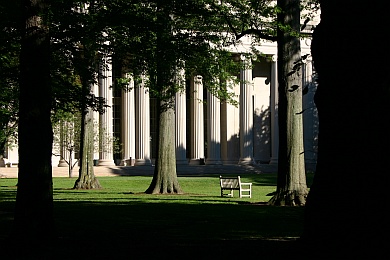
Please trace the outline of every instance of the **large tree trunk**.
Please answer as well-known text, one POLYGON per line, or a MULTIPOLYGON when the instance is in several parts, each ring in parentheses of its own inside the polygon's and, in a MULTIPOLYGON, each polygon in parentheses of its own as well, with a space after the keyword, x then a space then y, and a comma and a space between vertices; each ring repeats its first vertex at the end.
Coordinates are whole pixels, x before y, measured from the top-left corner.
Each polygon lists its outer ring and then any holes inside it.
POLYGON ((80 151, 80 161, 79 176, 74 185, 74 189, 97 189, 102 188, 97 178, 95 177, 93 165, 94 145, 94 132, 93 117, 93 113, 92 109, 88 108, 84 114, 82 119, 82 123, 80 151))
POLYGON ((321 22, 314 32, 312 50, 315 67, 318 73, 318 87, 315 99, 319 115, 319 149, 317 166, 313 184, 308 197, 306 209, 304 239, 308 243, 307 247, 320 256, 326 258, 352 258, 367 259, 388 258, 389 211, 387 207, 390 197, 388 190, 389 181, 390 135, 390 126, 388 122, 390 115, 390 83, 388 77, 390 69, 388 43, 384 38, 389 26, 387 10, 383 1, 373 0, 366 4, 361 1, 321 1, 321 22))
POLYGON ((161 194, 172 193, 179 194, 183 193, 178 181, 176 170, 175 128, 175 120, 174 103, 173 101, 166 107, 166 102, 162 102, 161 105, 164 109, 160 109, 159 119, 158 149, 154 175, 152 182, 146 192, 146 193, 157 194, 161 194))
POLYGON ((20 61, 20 98, 18 137, 19 157, 18 187, 17 191, 14 224, 15 228, 15 239, 29 244, 36 245, 44 240, 51 240, 53 229, 53 201, 52 168, 51 162, 53 135, 51 120, 51 108, 52 96, 49 73, 49 37, 48 28, 44 26, 42 16, 47 10, 47 1, 39 0, 23 1, 22 10, 26 29, 22 38, 20 61))
POLYGON ((175 76, 176 60, 173 53, 173 46, 171 40, 172 31, 171 24, 170 8, 159 2, 158 7, 158 21, 160 24, 157 34, 157 79, 156 86, 158 90, 159 105, 158 112, 159 119, 158 140, 156 165, 152 182, 146 192, 154 194, 161 193, 174 193, 179 194, 183 193, 178 181, 176 170, 175 128, 175 94, 177 90, 177 84, 175 81, 175 76))
MULTIPOLYGON (((306 180, 304 160, 303 131, 302 86, 302 78, 301 69, 302 61, 300 49, 300 40, 289 31, 278 29, 278 39, 279 103, 278 109, 279 121, 279 149, 278 170, 277 191, 268 203, 272 205, 283 205, 296 206, 305 205, 308 191, 306 184, 306 180)), ((284 25, 289 25, 294 32, 300 32, 300 0, 279 0, 277 5, 281 7, 282 11, 278 16, 278 22, 284 25)))

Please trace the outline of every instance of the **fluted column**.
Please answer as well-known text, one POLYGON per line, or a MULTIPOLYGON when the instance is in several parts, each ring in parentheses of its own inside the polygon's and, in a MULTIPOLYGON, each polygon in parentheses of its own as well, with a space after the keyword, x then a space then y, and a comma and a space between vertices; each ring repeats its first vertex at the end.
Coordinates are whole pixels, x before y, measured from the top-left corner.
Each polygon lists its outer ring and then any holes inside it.
POLYGON ((150 108, 149 91, 145 87, 143 82, 135 87, 136 107, 135 111, 136 113, 135 119, 136 125, 136 138, 135 165, 139 166, 142 165, 151 165, 150 152, 150 108))
POLYGON ((103 58, 104 63, 102 64, 100 69, 101 77, 99 77, 99 94, 105 101, 107 106, 104 113, 100 115, 100 122, 99 147, 99 159, 98 166, 114 166, 115 164, 113 158, 113 112, 112 107, 113 103, 112 84, 112 63, 108 62, 108 58, 103 58))
MULTIPOLYGON (((233 105, 226 102, 221 102, 220 110, 221 126, 221 158, 222 164, 238 164, 240 156, 239 147, 239 108, 233 105)), ((231 78, 230 80, 227 81, 227 85, 229 86, 226 90, 231 94, 235 94, 236 85, 231 78)), ((238 92, 236 97, 239 97, 238 92)), ((239 100, 234 99, 238 102, 239 100)))
POLYGON ((240 106, 239 104, 240 110, 240 157, 239 164, 254 164, 253 153, 253 103, 252 99, 253 83, 252 75, 251 60, 242 55, 240 60, 245 64, 245 68, 241 70, 240 75, 240 106))
POLYGON ((228 160, 228 156, 227 149, 228 151, 227 130, 227 102, 222 102, 221 105, 220 110, 221 126, 221 137, 220 135, 221 141, 221 158, 222 164, 226 164, 226 163, 228 160))
POLYGON ((201 163, 204 158, 204 126, 203 93, 203 89, 202 76, 199 75, 192 78, 191 83, 191 157, 190 164, 196 165, 201 163))
MULTIPOLYGON (((176 164, 188 164, 188 161, 186 157, 186 136, 187 132, 186 125, 186 95, 185 88, 176 93, 176 106, 175 117, 176 121, 175 128, 176 134, 175 132, 176 150, 176 164)), ((180 74, 182 78, 185 75, 180 74)), ((180 72, 183 73, 184 71, 180 72)))
POLYGON ((277 164, 278 162, 279 139, 278 115, 278 89, 277 60, 277 56, 273 54, 272 58, 271 71, 271 98, 270 102, 271 110, 271 157, 270 164, 277 164))
POLYGON ((222 163, 221 160, 221 108, 219 99, 207 90, 207 116, 208 114, 207 121, 207 157, 206 164, 213 165, 222 163))
POLYGON ((135 101, 134 97, 135 93, 134 86, 134 79, 127 74, 126 76, 129 80, 128 90, 122 90, 122 129, 123 151, 123 158, 121 164, 123 166, 133 166, 135 159, 135 101))

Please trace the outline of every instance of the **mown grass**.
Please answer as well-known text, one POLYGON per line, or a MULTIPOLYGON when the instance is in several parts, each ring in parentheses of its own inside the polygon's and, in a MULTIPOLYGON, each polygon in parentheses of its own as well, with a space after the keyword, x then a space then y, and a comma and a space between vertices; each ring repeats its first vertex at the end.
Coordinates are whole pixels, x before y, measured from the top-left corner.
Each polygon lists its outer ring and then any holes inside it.
MULTIPOLYGON (((284 241, 288 241, 301 235, 303 227, 303 207, 276 207, 264 205, 271 198, 268 193, 275 192, 276 174, 249 174, 241 176, 244 182, 253 182, 252 198, 238 198, 238 191, 233 198, 220 197, 219 180, 217 176, 178 177, 185 194, 181 195, 148 195, 143 193, 151 182, 152 176, 98 177, 103 188, 98 190, 72 190, 74 178, 53 178, 54 192, 55 221, 58 240, 51 252, 57 256, 59 251, 62 259, 94 258, 117 259, 147 259, 162 250, 169 248, 177 250, 188 257, 198 255, 200 247, 206 252, 230 255, 229 250, 234 246, 257 252, 257 248, 263 248, 262 254, 279 254, 283 251, 271 253, 272 249, 284 241), (130 251, 144 254, 147 258, 127 257, 130 251)), ((16 179, 0 179, 0 240, 6 240, 11 230, 16 191, 16 179)), ((312 175, 308 175, 308 183, 310 184, 312 175)))

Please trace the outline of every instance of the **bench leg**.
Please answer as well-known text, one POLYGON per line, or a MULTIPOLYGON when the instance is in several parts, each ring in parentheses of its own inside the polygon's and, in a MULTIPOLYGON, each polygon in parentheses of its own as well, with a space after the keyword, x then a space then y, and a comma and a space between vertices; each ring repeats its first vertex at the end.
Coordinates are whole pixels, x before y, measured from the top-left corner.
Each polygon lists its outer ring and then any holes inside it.
POLYGON ((241 199, 243 197, 247 197, 251 198, 251 189, 247 189, 243 190, 240 189, 239 193, 241 194, 239 194, 241 199), (247 194, 242 194, 245 192, 249 193, 247 194))
POLYGON ((229 190, 230 192, 226 194, 223 193, 223 189, 221 189, 221 197, 224 197, 224 195, 231 197, 234 197, 234 193, 232 192, 235 190, 229 190))

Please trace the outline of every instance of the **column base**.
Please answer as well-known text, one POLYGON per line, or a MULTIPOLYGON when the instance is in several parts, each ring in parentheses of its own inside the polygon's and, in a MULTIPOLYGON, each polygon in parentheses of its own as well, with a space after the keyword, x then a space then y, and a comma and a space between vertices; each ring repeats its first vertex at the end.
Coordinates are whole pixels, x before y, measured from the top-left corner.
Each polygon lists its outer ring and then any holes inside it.
POLYGON ((238 158, 237 160, 222 160, 222 164, 225 165, 237 165, 239 162, 238 158))
POLYGON ((114 162, 114 160, 103 159, 99 159, 99 162, 98 160, 97 166, 116 166, 114 162))
POLYGON ((178 159, 180 160, 176 160, 176 164, 179 165, 188 165, 189 164, 187 159, 178 159))
POLYGON ((240 158, 239 163, 241 165, 254 165, 255 163, 254 159, 252 158, 240 158))
POLYGON ((278 158, 272 157, 269 163, 271 165, 277 165, 278 163, 278 158))
POLYGON ((135 164, 135 159, 129 158, 131 159, 125 159, 121 160, 121 162, 119 166, 134 166, 135 164))
POLYGON ((63 159, 61 159, 58 164, 58 167, 68 167, 68 163, 65 163, 67 162, 63 159))
POLYGON ((204 159, 202 158, 200 159, 191 159, 189 163, 191 165, 204 165, 205 163, 204 159))
POLYGON ((206 159, 206 163, 204 164, 209 165, 222 165, 222 161, 218 159, 206 159))
POLYGON ((150 159, 135 159, 134 166, 151 166, 152 164, 150 159))

